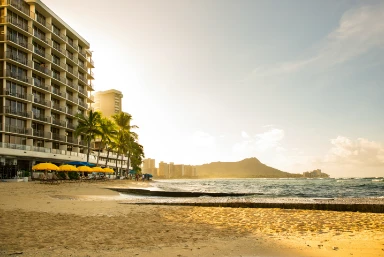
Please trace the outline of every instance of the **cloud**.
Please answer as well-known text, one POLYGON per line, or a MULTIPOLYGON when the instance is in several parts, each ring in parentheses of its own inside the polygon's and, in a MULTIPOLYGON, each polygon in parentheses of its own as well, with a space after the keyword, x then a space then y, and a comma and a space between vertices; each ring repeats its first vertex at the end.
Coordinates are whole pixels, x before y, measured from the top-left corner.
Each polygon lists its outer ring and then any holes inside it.
POLYGON ((233 146, 233 152, 240 153, 248 154, 250 155, 254 154, 258 152, 263 152, 271 149, 275 149, 279 146, 280 142, 284 137, 284 130, 279 129, 275 128, 270 128, 268 131, 250 136, 242 130, 241 134, 243 139, 241 142, 237 143, 233 146), (248 137, 244 137, 245 133, 248 137))
POLYGON ((324 163, 343 164, 349 164, 361 166, 384 166, 384 147, 380 143, 363 138, 359 138, 355 140, 352 140, 346 137, 339 136, 336 138, 331 140, 332 147, 327 154, 324 159, 324 163))
POLYGON ((249 138, 250 136, 244 131, 242 131, 241 134, 243 138, 249 138))
POLYGON ((192 136, 192 142, 194 146, 206 148, 210 148, 215 146, 215 137, 203 131, 199 130, 197 132, 196 130, 192 136))
POLYGON ((327 37, 321 41, 318 45, 306 50, 306 57, 291 61, 281 63, 267 67, 259 67, 255 69, 252 74, 254 76, 262 77, 293 73, 309 67, 320 70, 347 62, 363 54, 376 47, 384 47, 384 24, 382 21, 384 17, 384 3, 382 2, 376 5, 367 5, 351 9, 344 13, 340 20, 339 25, 336 29, 329 33, 327 37))

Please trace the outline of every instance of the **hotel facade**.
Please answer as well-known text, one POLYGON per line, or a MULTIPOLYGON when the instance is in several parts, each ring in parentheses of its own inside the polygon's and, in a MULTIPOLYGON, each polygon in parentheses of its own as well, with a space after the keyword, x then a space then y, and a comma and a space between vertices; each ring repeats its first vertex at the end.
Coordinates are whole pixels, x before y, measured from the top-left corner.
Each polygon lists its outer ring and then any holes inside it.
MULTIPOLYGON (((0 0, 1 17, 0 32, 0 61, 1 65, 0 78, 0 141, 0 166, 11 165, 23 170, 30 170, 35 163, 48 161, 59 164, 71 161, 86 161, 86 144, 82 136, 76 137, 75 132, 77 123, 75 115, 79 113, 84 114, 90 109, 93 102, 91 94, 94 89, 93 61, 89 43, 44 4, 39 0, 0 0)), ((117 161, 120 168, 121 163, 114 154, 109 154, 110 159, 106 166, 115 167, 117 161)), ((97 163, 97 153, 91 152, 90 162, 97 163)), ((127 158, 123 158, 123 168, 126 168, 127 158)))

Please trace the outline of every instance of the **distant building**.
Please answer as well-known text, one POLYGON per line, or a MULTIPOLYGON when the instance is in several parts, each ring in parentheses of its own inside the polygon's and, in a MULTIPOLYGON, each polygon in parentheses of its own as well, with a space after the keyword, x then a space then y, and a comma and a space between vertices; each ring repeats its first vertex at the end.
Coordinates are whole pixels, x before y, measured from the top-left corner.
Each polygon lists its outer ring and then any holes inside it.
POLYGON ((165 163, 161 161, 159 164, 157 176, 160 178, 169 178, 169 164, 165 163))
POLYGON ((312 178, 325 178, 329 177, 329 175, 325 173, 322 173, 320 169, 316 169, 316 170, 304 172, 303 175, 303 177, 312 178))
POLYGON ((111 90, 102 91, 98 91, 93 94, 94 99, 94 103, 93 106, 95 111, 99 111, 106 117, 110 117, 115 114, 122 112, 122 100, 123 96, 122 92, 114 89, 109 89, 111 90))
POLYGON ((142 169, 142 173, 149 173, 155 175, 157 175, 157 170, 155 166, 155 159, 147 158, 148 159, 144 159, 143 162, 142 169))

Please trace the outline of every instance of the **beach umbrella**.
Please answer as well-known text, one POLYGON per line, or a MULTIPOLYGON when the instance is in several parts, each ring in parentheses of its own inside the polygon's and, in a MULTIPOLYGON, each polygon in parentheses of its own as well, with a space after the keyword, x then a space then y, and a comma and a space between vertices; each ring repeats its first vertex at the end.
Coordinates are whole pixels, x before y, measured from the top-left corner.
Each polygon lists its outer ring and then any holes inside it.
POLYGON ((83 172, 93 172, 92 168, 91 168, 87 166, 81 166, 77 167, 78 171, 83 172))
POLYGON ((75 166, 66 164, 59 166, 59 171, 78 171, 78 170, 75 166))
POLYGON ((98 166, 96 167, 91 168, 92 172, 106 172, 103 170, 104 169, 98 166))
POLYGON ((103 172, 112 173, 114 172, 114 170, 108 167, 107 167, 103 169, 103 172))
POLYGON ((71 171, 78 171, 78 170, 75 166, 67 164, 66 164, 59 166, 59 171, 61 171, 65 172, 65 175, 66 179, 69 179, 68 172, 71 171))
POLYGON ((54 164, 50 163, 40 163, 38 164, 33 166, 32 169, 33 170, 39 170, 37 171, 42 170, 46 171, 48 170, 52 170, 56 171, 59 170, 59 167, 54 164))
POLYGON ((97 165, 95 164, 94 164, 87 162, 75 161, 70 162, 66 163, 66 164, 78 166, 84 166, 93 167, 97 165))

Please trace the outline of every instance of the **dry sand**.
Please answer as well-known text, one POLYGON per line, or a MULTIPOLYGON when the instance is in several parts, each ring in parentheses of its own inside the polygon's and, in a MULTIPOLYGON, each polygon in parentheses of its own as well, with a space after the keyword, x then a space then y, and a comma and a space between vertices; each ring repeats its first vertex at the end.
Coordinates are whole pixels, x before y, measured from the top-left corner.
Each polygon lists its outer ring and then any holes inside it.
POLYGON ((178 206, 135 205, 119 204, 124 201, 119 194, 103 187, 146 187, 146 182, 120 181, 92 183, 65 183, 57 185, 41 184, 37 182, 19 183, 0 183, 0 256, 20 255, 25 256, 205 256, 362 256, 384 256, 384 214, 303 210, 261 209, 178 206))

